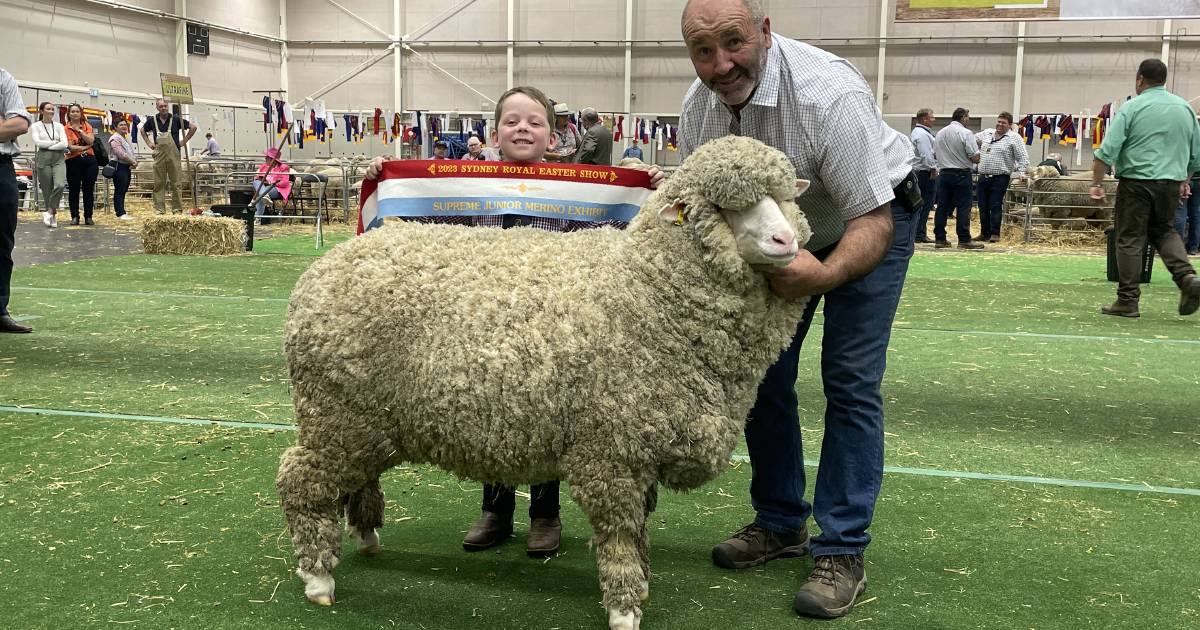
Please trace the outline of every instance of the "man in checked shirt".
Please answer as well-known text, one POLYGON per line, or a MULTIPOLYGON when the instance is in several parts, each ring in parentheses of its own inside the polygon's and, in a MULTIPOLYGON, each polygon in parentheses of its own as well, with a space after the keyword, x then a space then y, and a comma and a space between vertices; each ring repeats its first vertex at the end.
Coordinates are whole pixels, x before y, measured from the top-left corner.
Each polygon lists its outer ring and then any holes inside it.
POLYGON ((1023 179, 1029 167, 1029 160, 1025 143, 1012 128, 1012 115, 1003 111, 998 117, 995 128, 985 130, 975 135, 980 151, 978 197, 981 227, 981 234, 973 240, 980 242, 999 242, 1004 198, 1012 175, 1015 171, 1018 178, 1023 179))
POLYGON ((763 380, 744 432, 752 465, 751 499, 757 518, 711 551, 714 564, 731 569, 754 567, 776 558, 813 552, 814 568, 795 596, 793 607, 801 615, 830 618, 847 614, 867 585, 863 557, 883 471, 883 408, 880 388, 890 330, 914 245, 914 212, 922 205, 910 164, 914 153, 908 137, 885 126, 864 77, 848 62, 817 48, 773 34, 760 0, 690 0, 682 15, 682 34, 698 77, 685 98, 680 120, 682 158, 704 142, 730 133, 750 136, 783 151, 795 166, 797 177, 811 180, 811 187, 797 200, 814 231, 806 249, 787 268, 762 270, 777 295, 812 298, 792 342, 763 380), (825 431, 813 504, 804 501, 805 478, 795 388, 799 351, 823 297, 824 309, 821 362, 826 402, 825 431), (811 514, 822 532, 810 541, 805 524, 811 514))

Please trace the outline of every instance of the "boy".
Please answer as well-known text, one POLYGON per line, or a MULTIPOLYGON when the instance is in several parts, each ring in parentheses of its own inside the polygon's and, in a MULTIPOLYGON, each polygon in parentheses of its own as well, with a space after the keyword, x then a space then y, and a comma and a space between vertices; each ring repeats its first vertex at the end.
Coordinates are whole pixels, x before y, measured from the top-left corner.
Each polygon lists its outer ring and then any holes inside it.
MULTIPOLYGON (((541 162, 555 144, 553 129, 554 108, 541 90, 530 87, 516 87, 504 93, 497 102, 491 140, 499 149, 505 162, 530 164, 541 162)), ((496 546, 508 539, 512 532, 515 507, 515 489, 500 485, 484 484, 482 514, 462 542, 466 551, 479 551, 496 546)), ((531 522, 526 552, 532 557, 547 557, 556 553, 560 546, 561 523, 559 517, 559 480, 530 486, 531 502, 529 512, 531 522)), ((563 232, 609 225, 624 227, 623 223, 614 221, 594 222, 512 215, 469 217, 440 217, 435 222, 490 227, 529 226, 556 232, 563 232)), ((371 161, 366 174, 367 179, 379 178, 385 159, 378 157, 371 161)), ((650 167, 651 187, 656 187, 665 175, 656 167, 650 167)))

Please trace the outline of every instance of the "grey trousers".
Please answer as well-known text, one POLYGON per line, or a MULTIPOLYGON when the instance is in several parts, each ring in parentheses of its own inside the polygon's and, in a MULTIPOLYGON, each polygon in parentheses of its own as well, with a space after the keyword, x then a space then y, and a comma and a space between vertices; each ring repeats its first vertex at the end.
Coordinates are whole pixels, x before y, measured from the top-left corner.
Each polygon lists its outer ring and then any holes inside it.
POLYGON ((66 186, 66 177, 65 154, 60 151, 38 151, 35 158, 35 171, 39 193, 45 211, 57 212, 66 186))

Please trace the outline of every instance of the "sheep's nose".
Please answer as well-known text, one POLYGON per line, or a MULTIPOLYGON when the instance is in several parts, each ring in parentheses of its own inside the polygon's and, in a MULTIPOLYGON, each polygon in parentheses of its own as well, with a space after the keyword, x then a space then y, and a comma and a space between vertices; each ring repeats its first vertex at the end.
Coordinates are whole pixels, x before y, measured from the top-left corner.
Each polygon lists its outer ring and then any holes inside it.
POLYGON ((773 243, 783 246, 790 246, 794 244, 795 238, 794 234, 786 233, 777 233, 772 235, 771 239, 773 243))

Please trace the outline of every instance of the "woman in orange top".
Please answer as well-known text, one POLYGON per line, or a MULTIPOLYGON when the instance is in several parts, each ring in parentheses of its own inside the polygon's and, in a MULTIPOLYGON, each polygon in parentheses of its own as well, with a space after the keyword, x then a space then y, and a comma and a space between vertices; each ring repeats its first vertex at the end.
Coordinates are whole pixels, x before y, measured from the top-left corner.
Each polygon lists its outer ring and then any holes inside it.
POLYGON ((71 104, 68 108, 66 132, 69 148, 66 158, 66 164, 69 206, 73 225, 80 225, 79 199, 81 190, 83 198, 83 215, 86 225, 93 225, 94 192, 99 170, 92 147, 95 138, 93 129, 84 116, 82 108, 79 104, 71 104))

